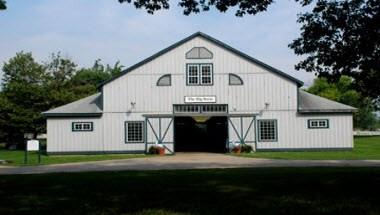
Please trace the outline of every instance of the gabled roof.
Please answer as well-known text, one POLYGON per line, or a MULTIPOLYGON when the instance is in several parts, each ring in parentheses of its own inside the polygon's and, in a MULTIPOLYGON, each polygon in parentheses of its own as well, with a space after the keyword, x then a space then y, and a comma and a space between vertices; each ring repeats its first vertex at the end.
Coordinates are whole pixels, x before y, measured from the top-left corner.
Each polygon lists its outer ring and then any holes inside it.
POLYGON ((102 97, 101 93, 97 93, 79 100, 73 102, 42 113, 43 116, 48 117, 67 117, 65 116, 76 117, 82 116, 84 117, 101 116, 102 112, 102 97))
POLYGON ((201 37, 208 41, 229 51, 245 59, 266 69, 285 78, 294 82, 299 86, 303 86, 303 82, 289 75, 288 74, 268 65, 230 46, 204 33, 200 32, 197 32, 193 34, 164 49, 140 62, 131 66, 123 71, 118 75, 100 84, 98 87, 99 88, 126 74, 135 69, 149 62, 166 53, 187 42, 197 37, 201 37))
POLYGON ((301 113, 346 113, 355 112, 356 108, 340 103, 306 92, 301 89, 299 89, 299 98, 298 111, 301 113))

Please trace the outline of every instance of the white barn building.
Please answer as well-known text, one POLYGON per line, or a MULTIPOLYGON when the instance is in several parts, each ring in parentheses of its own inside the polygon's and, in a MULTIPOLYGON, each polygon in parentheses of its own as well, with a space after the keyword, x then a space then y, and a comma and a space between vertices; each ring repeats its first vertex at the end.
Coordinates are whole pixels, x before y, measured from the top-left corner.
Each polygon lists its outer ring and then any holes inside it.
POLYGON ((100 85, 98 93, 74 102, 42 113, 47 119, 47 153, 145 153, 152 144, 159 143, 164 145, 167 153, 186 151, 227 152, 233 143, 243 143, 251 145, 255 151, 270 150, 333 150, 353 148, 353 133, 352 114, 355 108, 332 101, 307 93, 299 88, 304 84, 295 78, 247 55, 206 34, 198 32, 182 40, 125 70, 118 76, 100 85))

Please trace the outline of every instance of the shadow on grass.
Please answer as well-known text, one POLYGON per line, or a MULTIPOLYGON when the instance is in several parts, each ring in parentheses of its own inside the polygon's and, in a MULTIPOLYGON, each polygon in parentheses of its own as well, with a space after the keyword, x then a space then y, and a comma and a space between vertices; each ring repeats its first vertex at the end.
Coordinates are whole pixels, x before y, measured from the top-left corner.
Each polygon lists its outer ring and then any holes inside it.
POLYGON ((380 169, 370 168, 294 168, 288 169, 278 168, 260 169, 197 170, 157 171, 132 171, 33 175, 0 176, 0 214, 128 214, 168 214, 172 215, 195 214, 330 214, 379 214, 380 169))

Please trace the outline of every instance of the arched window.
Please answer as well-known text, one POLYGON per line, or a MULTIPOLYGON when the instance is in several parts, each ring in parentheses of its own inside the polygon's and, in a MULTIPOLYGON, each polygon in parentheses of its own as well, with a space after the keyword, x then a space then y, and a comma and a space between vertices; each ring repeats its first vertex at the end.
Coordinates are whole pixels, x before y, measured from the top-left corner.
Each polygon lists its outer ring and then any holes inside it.
POLYGON ((209 59, 213 58, 213 54, 209 50, 204 47, 195 47, 186 53, 186 58, 189 59, 209 59))
POLYGON ((240 76, 239 76, 235 74, 230 73, 229 76, 229 85, 243 85, 243 81, 240 76))
POLYGON ((158 80, 156 85, 159 86, 171 86, 171 76, 170 74, 166 74, 162 76, 158 79, 158 80))

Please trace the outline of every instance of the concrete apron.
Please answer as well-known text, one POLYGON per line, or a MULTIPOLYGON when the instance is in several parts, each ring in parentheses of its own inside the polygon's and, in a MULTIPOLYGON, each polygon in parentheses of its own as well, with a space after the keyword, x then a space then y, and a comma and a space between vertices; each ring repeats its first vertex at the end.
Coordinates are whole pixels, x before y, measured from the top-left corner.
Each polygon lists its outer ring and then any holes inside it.
POLYGON ((36 174, 49 173, 72 172, 107 171, 136 170, 164 170, 187 169, 202 169, 225 168, 252 168, 275 167, 380 167, 380 160, 286 160, 268 159, 246 158, 222 154, 206 153, 176 153, 176 155, 166 156, 158 156, 142 158, 136 158, 117 160, 98 161, 88 162, 34 166, 15 167, 0 166, 0 175, 15 174, 36 174))

